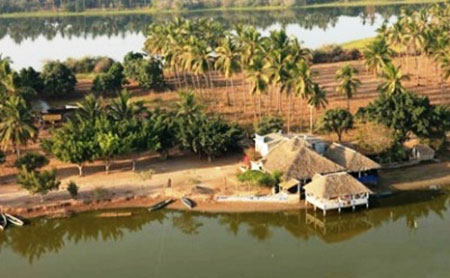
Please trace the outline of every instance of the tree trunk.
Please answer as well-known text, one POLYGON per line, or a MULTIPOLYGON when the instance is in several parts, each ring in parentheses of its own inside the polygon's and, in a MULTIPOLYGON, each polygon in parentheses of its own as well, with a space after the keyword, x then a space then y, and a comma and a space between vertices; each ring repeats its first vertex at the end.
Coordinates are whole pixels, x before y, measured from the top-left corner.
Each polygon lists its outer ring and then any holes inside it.
POLYGON ((287 131, 289 135, 291 128, 291 111, 292 113, 291 104, 291 95, 288 95, 288 112, 287 131))
POLYGON ((41 204, 42 203, 44 202, 44 194, 39 194, 41 204))
POLYGON ((312 135, 313 131, 313 116, 312 111, 313 113, 313 107, 309 107, 310 111, 310 132, 312 135))
POLYGON ((262 101, 261 99, 261 95, 258 95, 258 103, 259 109, 258 107, 259 112, 258 110, 259 117, 259 121, 261 121, 261 105, 262 101))
POLYGON ((226 100, 227 106, 231 106, 229 93, 228 84, 228 80, 225 81, 226 85, 226 100))
POLYGON ((347 109, 349 113, 350 111, 350 99, 351 98, 347 97, 347 109))
POLYGON ((419 61, 417 56, 415 52, 415 56, 416 72, 416 85, 419 86, 420 86, 420 76, 419 72, 420 68, 419 61))
POLYGON ((79 164, 78 166, 77 164, 77 167, 79 171, 79 176, 82 177, 83 177, 83 165, 79 164))
MULTIPOLYGON (((236 107, 237 100, 236 99, 236 91, 235 93, 233 78, 230 78, 231 90, 232 90, 233 98, 233 106, 236 107)), ((245 94, 244 95, 245 97, 245 94)))
POLYGON ((135 172, 136 170, 136 160, 134 157, 132 160, 132 172, 135 172))
POLYGON ((106 160, 105 163, 105 171, 108 176, 110 172, 111 161, 110 160, 106 160))

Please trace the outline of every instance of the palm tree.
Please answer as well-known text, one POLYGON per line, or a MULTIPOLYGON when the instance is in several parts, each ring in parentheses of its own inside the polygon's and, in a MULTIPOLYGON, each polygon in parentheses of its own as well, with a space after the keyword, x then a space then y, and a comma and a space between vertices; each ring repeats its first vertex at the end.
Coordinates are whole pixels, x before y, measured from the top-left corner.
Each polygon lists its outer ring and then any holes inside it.
POLYGON ((378 88, 379 91, 388 95, 394 95, 392 94, 402 93, 406 91, 402 83, 404 81, 410 80, 409 75, 405 75, 400 71, 400 66, 396 67, 390 63, 385 66, 382 73, 381 77, 383 80, 382 84, 378 88))
POLYGON ((350 100, 357 91, 362 82, 354 76, 358 74, 358 70, 354 67, 347 64, 340 69, 336 73, 336 78, 338 82, 338 85, 336 89, 336 93, 343 95, 347 98, 347 110, 350 111, 350 100))
POLYGON ((370 73, 378 74, 387 64, 391 62, 391 58, 394 52, 389 46, 384 38, 377 38, 374 42, 370 44, 364 49, 363 54, 365 60, 365 64, 370 73))
POLYGON ((83 99, 83 101, 77 103, 77 115, 79 120, 91 122, 93 124, 98 117, 100 116, 104 109, 102 105, 102 100, 101 98, 97 98, 92 94, 90 94, 83 99))
POLYGON ((10 95, 2 105, 0 109, 0 117, 2 120, 0 123, 0 147, 4 149, 11 145, 18 158, 20 158, 20 146, 26 146, 29 140, 36 138, 38 131, 34 124, 34 119, 32 111, 23 98, 15 95, 10 95))
MULTIPOLYGON (((260 55, 254 56, 251 62, 251 66, 248 67, 246 75, 246 79, 250 84, 250 95, 258 97, 258 103, 259 118, 261 118, 261 95, 267 92, 268 88, 269 81, 269 77, 264 69, 264 57, 260 55)), ((256 113, 255 108, 254 116, 256 122, 256 113)))
MULTIPOLYGON (((305 60, 301 60, 292 66, 290 70, 290 76, 289 83, 296 97, 298 97, 302 100, 307 99, 313 92, 313 83, 311 77, 311 73, 310 68, 308 64, 305 60)), ((290 121, 288 121, 288 129, 290 129, 290 121)))
MULTIPOLYGON (((234 105, 236 105, 236 98, 234 88, 233 78, 233 74, 240 70, 240 57, 237 46, 235 42, 231 36, 228 36, 221 40, 219 46, 216 48, 215 53, 216 57, 215 68, 221 71, 226 78, 230 80, 231 86, 232 91, 234 99, 234 105)), ((230 101, 228 91, 227 89, 227 105, 230 105, 230 101)))
POLYGON ((318 83, 314 83, 312 89, 313 87, 311 94, 310 94, 308 99, 308 103, 310 110, 310 133, 314 132, 313 131, 313 109, 323 108, 327 108, 326 107, 328 103, 327 97, 327 93, 324 89, 320 88, 319 84, 318 83))
POLYGON ((109 111, 109 114, 114 120, 119 121, 127 120, 140 115, 141 113, 145 112, 146 109, 142 101, 137 101, 135 102, 131 100, 131 95, 128 91, 124 90, 119 93, 117 98, 113 99, 108 107, 109 111))

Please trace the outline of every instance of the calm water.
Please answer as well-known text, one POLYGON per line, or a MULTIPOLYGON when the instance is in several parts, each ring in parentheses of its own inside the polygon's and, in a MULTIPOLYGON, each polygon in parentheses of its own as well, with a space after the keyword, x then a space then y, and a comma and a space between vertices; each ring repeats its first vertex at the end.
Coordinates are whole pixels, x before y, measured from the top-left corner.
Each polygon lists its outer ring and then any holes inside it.
POLYGON ((207 214, 172 212, 149 213, 145 210, 135 210, 135 217, 119 219, 95 219, 95 213, 83 214, 70 219, 58 220, 36 220, 26 227, 10 229, 0 235, 0 265, 1 277, 66 277, 289 277, 450 277, 450 250, 448 246, 450 239, 450 205, 448 192, 414 192, 395 196, 371 203, 375 208, 354 213, 348 212, 340 216, 330 215, 325 219, 311 212, 228 214, 207 214))
MULTIPOLYGON (((169 20, 173 15, 141 15, 90 17, 36 18, 0 19, 0 52, 14 60, 14 66, 17 70, 28 65, 40 69, 44 60, 57 59, 64 60, 68 57, 82 57, 88 55, 105 55, 121 60, 128 51, 141 51, 145 40, 145 31, 150 23, 169 20)), ((401 6, 387 6, 383 7, 360 7, 338 8, 303 9, 284 11, 223 12, 188 13, 180 15, 187 18, 203 17, 212 17, 230 26, 236 23, 246 23, 258 26, 263 33, 267 33, 271 30, 278 29, 285 27, 288 33, 299 38, 308 47, 313 48, 326 44, 339 43, 374 36, 376 30, 384 21, 393 22, 400 11, 401 6)), ((419 6, 407 6, 411 9, 418 9, 419 6)))

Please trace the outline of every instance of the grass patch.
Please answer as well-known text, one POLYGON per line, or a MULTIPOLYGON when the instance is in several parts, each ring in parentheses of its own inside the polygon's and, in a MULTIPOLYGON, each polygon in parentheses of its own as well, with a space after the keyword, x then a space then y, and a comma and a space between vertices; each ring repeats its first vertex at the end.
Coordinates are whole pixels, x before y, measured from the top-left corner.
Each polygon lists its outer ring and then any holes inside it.
POLYGON ((256 186, 271 187, 276 186, 280 181, 282 175, 283 174, 279 172, 275 172, 271 174, 269 174, 259 171, 254 170, 250 170, 243 173, 241 173, 237 174, 237 178, 241 183, 248 184, 256 186))
POLYGON ((348 50, 354 49, 363 50, 364 48, 375 40, 375 37, 371 37, 369 38, 361 39, 347 42, 342 44, 341 45, 342 48, 348 50))

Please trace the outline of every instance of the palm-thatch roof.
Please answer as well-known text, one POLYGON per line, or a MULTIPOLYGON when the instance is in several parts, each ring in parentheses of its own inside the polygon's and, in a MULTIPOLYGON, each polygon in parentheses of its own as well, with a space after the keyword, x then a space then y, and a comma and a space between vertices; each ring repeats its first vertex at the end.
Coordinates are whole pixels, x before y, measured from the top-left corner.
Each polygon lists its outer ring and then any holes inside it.
POLYGON ((281 171, 285 180, 295 179, 300 180, 309 179, 318 173, 322 174, 338 172, 344 170, 343 167, 331 161, 317 153, 308 146, 310 145, 300 138, 295 137, 293 138, 282 142, 268 153, 266 157, 263 160, 263 169, 269 172, 277 171, 281 171))
POLYGON ((340 165, 350 172, 362 172, 370 170, 382 168, 380 165, 369 158, 358 152, 352 149, 339 144, 333 143, 327 150, 324 155, 326 157, 332 161, 340 165))
POLYGON ((429 146, 424 144, 418 144, 413 147, 417 152, 419 152, 421 156, 433 156, 435 155, 435 151, 429 146))
POLYGON ((312 182, 308 183, 304 188, 307 194, 312 194, 317 197, 324 199, 331 199, 346 196, 359 194, 366 193, 372 193, 369 189, 348 173, 342 172, 340 173, 336 173, 325 175, 317 175, 313 178, 312 182))

